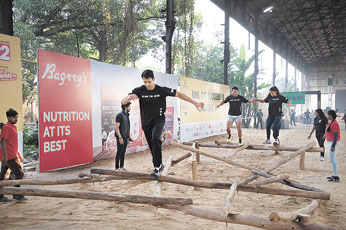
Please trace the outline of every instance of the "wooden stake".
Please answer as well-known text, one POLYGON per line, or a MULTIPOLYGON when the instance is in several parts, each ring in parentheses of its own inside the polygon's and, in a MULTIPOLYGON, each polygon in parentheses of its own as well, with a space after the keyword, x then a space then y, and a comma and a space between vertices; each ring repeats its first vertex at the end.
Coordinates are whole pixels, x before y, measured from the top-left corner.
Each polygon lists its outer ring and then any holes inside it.
POLYGON ((301 209, 288 213, 281 213, 273 212, 270 216, 269 218, 271 221, 278 222, 278 221, 285 222, 297 220, 303 222, 309 222, 310 220, 310 215, 314 210, 318 208, 319 204, 319 201, 315 199, 314 199, 311 204, 301 209))
POLYGON ((228 160, 224 158, 212 155, 203 151, 186 146, 183 145, 175 142, 171 142, 171 145, 177 147, 193 152, 198 153, 205 156, 221 161, 222 161, 229 164, 242 168, 250 170, 254 169, 253 168, 236 162, 231 160, 228 160))
POLYGON ((101 192, 79 191, 68 190, 62 191, 44 189, 34 188, 29 188, 7 187, 0 187, 0 194, 18 194, 30 196, 58 197, 59 198, 73 198, 84 199, 97 200, 114 201, 135 203, 144 204, 160 205, 167 204, 185 205, 192 204, 192 199, 178 198, 168 198, 154 197, 134 195, 121 194, 117 194, 101 192))
MULTIPOLYGON (((198 153, 196 153, 196 159, 197 163, 200 163, 200 154, 198 153)), ((200 148, 200 145, 198 141, 196 141, 195 144, 195 148, 198 149, 200 148)))
POLYGON ((300 159, 300 170, 305 170, 305 154, 306 156, 305 152, 301 154, 300 159))
POLYGON ((172 161, 172 166, 173 166, 183 160, 192 156, 192 154, 190 153, 186 153, 188 154, 185 154, 178 158, 172 161))
MULTIPOLYGON (((166 176, 167 176, 170 168, 172 164, 172 156, 170 156, 167 161, 165 166, 161 174, 161 175, 166 176)), ((162 182, 158 181, 155 186, 154 195, 154 196, 159 197, 161 197, 162 186, 162 182)))
POLYGON ((190 215, 201 218, 225 223, 231 223, 244 225, 251 226, 263 229, 274 230, 333 230, 337 230, 337 228, 331 226, 327 226, 308 223, 303 223, 289 222, 285 223, 277 222, 273 222, 266 218, 237 214, 226 216, 221 215, 220 213, 216 211, 206 210, 189 205, 184 206, 176 205, 165 205, 159 207, 163 208, 181 211, 185 214, 190 215))
MULTIPOLYGON (((194 160, 194 162, 193 160, 191 164, 192 168, 192 177, 194 181, 197 181, 198 180, 197 169, 197 161, 194 160)), ((199 190, 199 189, 198 187, 194 187, 194 190, 199 190)))
POLYGON ((282 180, 287 179, 290 177, 286 175, 279 175, 277 176, 276 176, 262 180, 255 182, 253 185, 257 187, 268 184, 277 182, 281 182, 282 180))
MULTIPOLYGON (((291 187, 303 190, 310 191, 321 192, 325 192, 321 190, 320 189, 305 185, 293 182, 289 180, 284 180, 279 182, 281 183, 291 187)), ((251 170, 252 173, 268 178, 270 178, 274 176, 272 175, 259 170, 251 170)))
POLYGON ((232 155, 228 158, 231 159, 233 159, 231 160, 235 159, 235 158, 238 154, 239 152, 245 149, 250 145, 246 144, 238 148, 236 148, 232 155))
MULTIPOLYGON (((91 173, 106 175, 113 175, 119 177, 121 177, 126 180, 130 179, 143 180, 154 180, 171 183, 179 184, 189 186, 204 188, 217 189, 229 189, 232 184, 230 183, 209 182, 201 181, 197 181, 172 177, 170 176, 161 176, 157 178, 153 179, 150 174, 134 172, 127 172, 111 170, 91 168, 91 173)), ((328 200, 330 199, 330 193, 320 192, 305 191, 295 190, 291 190, 279 189, 263 187, 257 187, 246 185, 240 185, 236 186, 238 191, 260 193, 276 195, 291 196, 310 198, 328 200)))
POLYGON ((230 214, 231 214, 231 209, 234 198, 236 194, 238 183, 239 185, 239 178, 235 178, 233 183, 232 184, 230 188, 230 192, 229 193, 225 198, 224 200, 224 204, 221 213, 222 215, 227 216, 230 214))

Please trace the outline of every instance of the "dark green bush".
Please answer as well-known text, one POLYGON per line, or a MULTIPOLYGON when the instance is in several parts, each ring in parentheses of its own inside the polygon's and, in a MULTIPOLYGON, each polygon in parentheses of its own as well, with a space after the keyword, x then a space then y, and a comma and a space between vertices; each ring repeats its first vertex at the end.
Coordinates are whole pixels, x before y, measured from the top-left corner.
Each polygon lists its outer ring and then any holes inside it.
POLYGON ((34 160, 38 160, 39 156, 38 137, 38 129, 37 125, 33 126, 29 126, 25 125, 23 131, 23 152, 24 158, 28 159, 27 160, 31 159, 34 160))

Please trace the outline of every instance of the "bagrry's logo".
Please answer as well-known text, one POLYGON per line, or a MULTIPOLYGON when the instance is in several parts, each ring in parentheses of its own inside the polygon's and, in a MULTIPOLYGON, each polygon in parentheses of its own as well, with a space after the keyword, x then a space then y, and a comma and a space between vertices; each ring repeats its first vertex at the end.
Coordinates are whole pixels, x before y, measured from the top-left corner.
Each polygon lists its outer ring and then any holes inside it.
POLYGON ((17 74, 8 72, 6 69, 0 69, 0 81, 12 81, 17 80, 17 74))
POLYGON ((42 79, 46 78, 48 79, 55 80, 59 81, 59 86, 60 86, 64 85, 65 81, 75 82, 76 83, 76 87, 80 87, 81 84, 87 82, 87 75, 83 72, 82 74, 78 75, 74 73, 68 73, 64 72, 60 73, 61 72, 55 72, 56 68, 56 66, 53 62, 52 64, 47 64, 46 67, 45 71, 42 76, 42 79))

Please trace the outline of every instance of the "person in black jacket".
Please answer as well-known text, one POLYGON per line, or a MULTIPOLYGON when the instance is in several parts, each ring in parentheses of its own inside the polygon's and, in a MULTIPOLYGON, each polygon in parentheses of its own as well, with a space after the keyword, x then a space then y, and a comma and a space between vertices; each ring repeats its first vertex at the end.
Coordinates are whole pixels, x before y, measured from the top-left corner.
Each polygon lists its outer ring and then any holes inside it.
MULTIPOLYGON (((324 138, 326 128, 328 125, 328 120, 323 111, 321 110, 323 109, 317 109, 315 112, 315 116, 312 129, 309 136, 308 135, 308 139, 310 139, 314 131, 315 131, 316 138, 319 144, 319 146, 324 148, 325 136, 324 138)), ((324 151, 320 153, 320 160, 323 161, 324 159, 324 151)))
POLYGON ((115 130, 115 135, 117 142, 117 151, 115 163, 115 169, 117 170, 126 171, 125 167, 124 169, 124 165, 125 153, 127 148, 128 142, 132 140, 130 136, 130 126, 129 113, 131 110, 131 104, 130 102, 124 105, 121 105, 122 111, 118 113, 116 117, 115 130))

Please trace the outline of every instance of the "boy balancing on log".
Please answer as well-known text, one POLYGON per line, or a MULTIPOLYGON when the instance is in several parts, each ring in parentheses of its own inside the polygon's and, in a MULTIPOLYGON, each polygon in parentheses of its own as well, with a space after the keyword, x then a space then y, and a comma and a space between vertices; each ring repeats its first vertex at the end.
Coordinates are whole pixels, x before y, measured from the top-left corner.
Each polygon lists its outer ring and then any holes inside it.
POLYGON ((255 99, 249 100, 238 94, 238 87, 233 87, 232 90, 232 94, 226 97, 224 101, 223 101, 218 105, 216 107, 217 109, 221 106, 228 102, 229 102, 229 109, 228 113, 227 126, 226 128, 228 135, 227 141, 230 142, 231 140, 231 129, 233 122, 235 122, 237 127, 239 143, 239 146, 243 146, 242 139, 242 132, 241 128, 242 124, 242 103, 252 103, 255 99))
POLYGON ((161 171, 163 170, 162 160, 161 137, 165 123, 166 99, 167 96, 177 97, 194 105, 200 111, 204 109, 204 103, 194 101, 193 99, 182 93, 178 92, 174 89, 159 86, 155 84, 155 77, 152 70, 145 70, 141 75, 144 85, 143 85, 132 90, 133 91, 120 102, 124 105, 133 100, 139 100, 141 116, 142 128, 145 134, 152 156, 154 168, 151 176, 159 176, 161 171))

